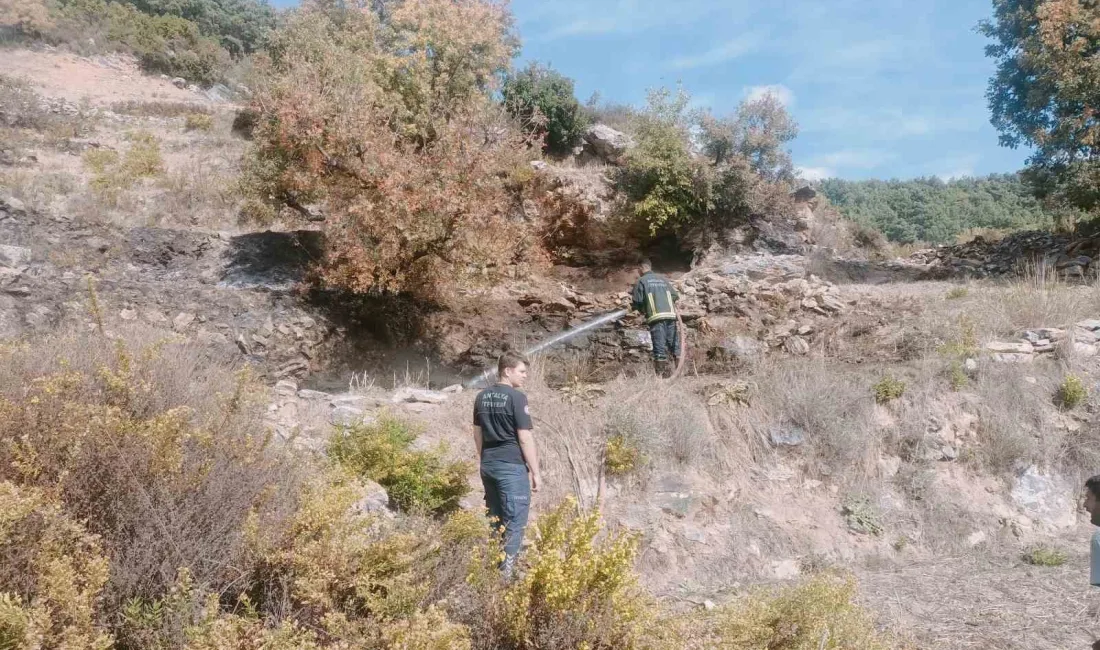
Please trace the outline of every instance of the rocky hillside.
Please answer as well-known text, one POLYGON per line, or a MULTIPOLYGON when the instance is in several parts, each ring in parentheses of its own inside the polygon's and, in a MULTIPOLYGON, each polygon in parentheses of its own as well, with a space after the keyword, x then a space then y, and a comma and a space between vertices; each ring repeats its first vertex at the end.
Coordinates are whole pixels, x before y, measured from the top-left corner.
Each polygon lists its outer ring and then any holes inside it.
MULTIPOLYGON (((576 338, 538 359, 530 397, 548 477, 536 509, 542 513, 570 493, 640 539, 639 566, 646 586, 682 610, 711 608, 758 584, 784 583, 838 568, 853 571, 878 622, 913 637, 920 647, 1054 649, 1090 643, 1084 576, 1087 528, 1076 507, 1081 478, 1100 469, 1095 378, 1100 377, 1100 296, 1092 269, 1096 242, 1028 232, 881 261, 854 245, 848 227, 809 189, 791 195, 793 216, 759 215, 721 231, 698 232, 681 250, 652 252, 679 288, 690 357, 684 378, 663 383, 650 375, 648 333, 637 315, 576 338), (1037 551, 1053 553, 1058 567, 1035 561, 1037 551)), ((392 298, 316 290, 306 282, 321 252, 321 234, 316 229, 248 228, 239 224, 233 195, 216 181, 234 173, 247 142, 232 130, 235 104, 161 79, 147 79, 116 63, 57 54, 19 53, 11 59, 30 80, 7 98, 0 119, 11 129, 0 163, 0 339, 30 343, 56 330, 115 331, 136 326, 262 376, 266 389, 264 426, 292 449, 318 458, 342 428, 397 414, 425 427, 416 448, 446 444, 451 458, 470 458, 468 415, 474 394, 455 385, 489 365, 506 343, 523 347, 625 306, 640 254, 624 248, 607 227, 620 200, 611 180, 631 138, 602 124, 589 129, 585 146, 565 161, 535 161, 522 205, 525 218, 579 216, 557 235, 558 263, 514 269, 513 280, 492 288, 468 288, 447 308, 392 298), (82 100, 68 82, 74 71, 100 79, 82 100), (155 141, 156 163, 134 171, 155 141)), ((390 497, 374 485, 371 512, 388 512, 390 497)), ((464 508, 479 507, 479 483, 472 471, 464 508)))

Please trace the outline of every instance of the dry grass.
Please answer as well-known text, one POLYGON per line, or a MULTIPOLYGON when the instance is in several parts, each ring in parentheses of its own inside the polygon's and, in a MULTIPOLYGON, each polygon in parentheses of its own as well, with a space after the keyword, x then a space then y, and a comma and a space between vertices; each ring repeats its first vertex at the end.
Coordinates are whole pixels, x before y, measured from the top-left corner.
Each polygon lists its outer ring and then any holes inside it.
POLYGON ((191 157, 170 169, 160 182, 160 186, 165 190, 162 201, 158 202, 158 222, 184 225, 215 227, 235 223, 237 207, 240 202, 240 193, 236 178, 236 171, 228 161, 206 158, 191 157))
POLYGON ((978 396, 979 420, 977 458, 983 466, 994 472, 1009 472, 1034 464, 1048 464, 1058 459, 1061 437, 1051 426, 1053 408, 1050 397, 1057 384, 1055 377, 1041 375, 1042 368, 1032 367, 1026 375, 1017 368, 1009 366, 992 366, 986 368, 975 383, 974 389, 978 396), (1036 383, 1027 382, 1026 377, 1031 377, 1036 383))
POLYGON ((995 286, 974 292, 973 299, 959 301, 967 304, 967 311, 972 314, 982 332, 998 336, 1013 336, 1028 328, 1051 327, 1065 328, 1081 320, 1093 317, 1100 312, 1100 284, 1081 285, 1064 282, 1040 266, 1028 270, 1021 279, 1004 286, 995 286))
POLYGON ((49 209, 64 202, 67 198, 79 193, 82 189, 80 179, 70 172, 34 172, 22 170, 0 172, 0 186, 8 190, 13 196, 38 209, 49 209))
POLYGON ((862 593, 872 596, 877 610, 892 625, 912 633, 917 647, 947 650, 969 650, 992 648, 1003 650, 1064 650, 1070 648, 1086 648, 1097 638, 1094 631, 1100 621, 1095 612, 1095 600, 1086 581, 1087 565, 1085 555, 1076 553, 1063 566, 1051 568, 1030 568, 1023 565, 1017 554, 987 558, 948 556, 879 572, 868 572, 860 575, 862 593))
POLYGON ((797 431, 803 434, 818 471, 842 473, 847 479, 856 480, 872 471, 881 444, 870 421, 874 405, 870 379, 818 361, 800 361, 762 368, 751 378, 758 390, 744 416, 742 426, 754 432, 759 440, 768 441, 774 432, 797 431))
POLYGON ((212 115, 212 111, 201 104, 186 102, 152 101, 141 101, 132 100, 128 101, 112 103, 110 111, 120 114, 138 117, 173 118, 185 117, 193 114, 212 115))
POLYGON ((98 334, 67 332, 31 344, 9 347, 0 357, 0 410, 5 411, 0 433, 0 477, 52 490, 65 502, 66 508, 99 535, 113 561, 107 599, 115 604, 133 596, 158 597, 174 583, 178 568, 187 567, 199 586, 221 590, 238 578, 233 569, 242 549, 244 524, 251 516, 269 527, 286 516, 299 475, 283 454, 266 447, 258 393, 252 384, 206 350, 139 328, 120 329, 115 340, 98 334))

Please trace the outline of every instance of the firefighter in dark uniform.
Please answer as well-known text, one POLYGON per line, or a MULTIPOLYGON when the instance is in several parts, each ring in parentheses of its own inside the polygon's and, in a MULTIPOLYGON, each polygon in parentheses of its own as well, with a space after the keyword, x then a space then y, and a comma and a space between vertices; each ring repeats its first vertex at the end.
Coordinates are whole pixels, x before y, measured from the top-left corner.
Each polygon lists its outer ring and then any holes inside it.
POLYGON ((679 296, 670 282, 662 276, 653 272, 651 263, 647 260, 641 264, 642 274, 634 286, 632 294, 632 307, 644 315, 651 334, 654 366, 658 376, 670 377, 676 365, 680 349, 680 335, 675 305, 679 296))

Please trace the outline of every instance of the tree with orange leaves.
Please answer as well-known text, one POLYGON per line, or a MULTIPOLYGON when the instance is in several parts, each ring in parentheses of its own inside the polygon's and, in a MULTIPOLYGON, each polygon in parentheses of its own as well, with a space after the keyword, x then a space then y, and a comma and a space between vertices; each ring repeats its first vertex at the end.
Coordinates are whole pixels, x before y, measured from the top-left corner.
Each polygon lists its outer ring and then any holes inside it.
POLYGON ((492 276, 518 253, 523 233, 511 217, 515 199, 505 183, 509 173, 524 163, 527 142, 489 96, 516 51, 507 6, 486 0, 411 0, 350 3, 318 0, 302 8, 273 37, 253 103, 260 117, 246 167, 249 187, 264 200, 309 212, 303 206, 317 204, 324 206, 327 249, 320 276, 329 285, 360 292, 375 291, 405 292, 438 299, 472 278, 492 276))

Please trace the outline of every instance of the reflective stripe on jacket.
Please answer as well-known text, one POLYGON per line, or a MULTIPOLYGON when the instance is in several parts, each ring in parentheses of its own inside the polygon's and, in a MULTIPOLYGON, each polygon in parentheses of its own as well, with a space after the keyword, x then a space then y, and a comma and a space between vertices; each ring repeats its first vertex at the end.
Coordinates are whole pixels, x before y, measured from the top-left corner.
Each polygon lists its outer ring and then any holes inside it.
POLYGON ((647 323, 676 318, 675 304, 678 299, 678 295, 671 283, 663 277, 652 272, 647 272, 635 284, 632 295, 632 304, 635 309, 645 315, 647 323))

